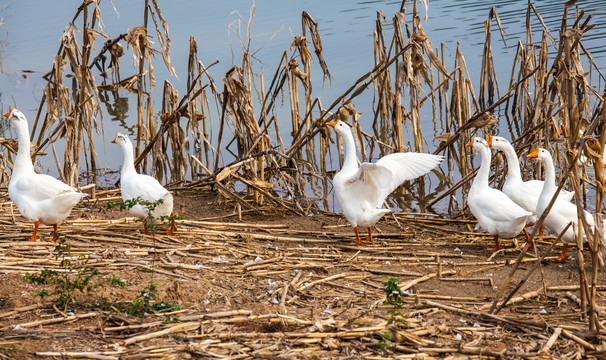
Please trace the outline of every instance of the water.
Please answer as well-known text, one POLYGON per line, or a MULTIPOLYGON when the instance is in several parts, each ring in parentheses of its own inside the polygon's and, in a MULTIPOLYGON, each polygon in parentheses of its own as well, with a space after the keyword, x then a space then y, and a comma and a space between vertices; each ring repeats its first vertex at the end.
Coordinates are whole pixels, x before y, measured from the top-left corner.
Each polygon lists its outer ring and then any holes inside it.
MULTIPOLYGON (((320 68, 316 61, 313 66, 314 95, 320 97, 325 107, 340 95, 373 66, 373 33, 378 10, 382 10, 389 21, 400 6, 400 1, 308 1, 290 2, 273 0, 255 2, 256 10, 252 28, 253 40, 251 44, 257 69, 263 68, 267 83, 275 71, 282 53, 289 48, 294 35, 301 34, 301 13, 305 10, 318 22, 326 61, 334 80, 322 86, 320 68)), ((32 123, 42 96, 42 89, 46 82, 41 76, 51 68, 53 58, 59 47, 59 38, 82 1, 11 1, 1 12, 5 22, 6 44, 2 52, 4 72, 0 76, 1 105, 4 111, 13 106, 20 108, 32 123)), ((155 112, 159 111, 162 82, 167 78, 183 96, 185 91, 189 38, 193 34, 198 44, 198 56, 206 66, 218 59, 220 63, 209 70, 220 87, 226 71, 234 65, 240 65, 242 51, 235 30, 240 22, 244 35, 252 2, 240 0, 218 2, 194 0, 168 1, 158 0, 170 28, 172 62, 180 78, 169 76, 158 54, 154 63, 158 85, 154 90, 155 112)), ((517 41, 525 38, 526 1, 430 0, 429 5, 429 24, 422 23, 435 49, 442 41, 450 51, 447 55, 447 68, 452 69, 457 42, 461 44, 471 76, 479 79, 484 35, 484 22, 492 5, 496 8, 507 34, 506 47, 493 19, 492 41, 499 81, 503 90, 509 78, 517 41)), ((119 91, 118 100, 108 95, 104 109, 104 126, 96 140, 100 166, 117 170, 123 160, 118 148, 109 144, 116 131, 130 131, 136 122, 136 101, 127 92, 119 91), (120 111, 109 113, 115 107, 120 111)), ((109 1, 102 1, 101 8, 105 33, 113 37, 143 23, 143 1, 114 1, 116 12, 109 1)), ((606 70, 606 48, 602 45, 606 32, 606 2, 599 0, 578 1, 577 5, 593 16, 591 23, 598 24, 583 40, 602 70, 606 70)), ((534 3, 553 35, 557 40, 564 1, 541 0, 534 3)), ((432 137, 440 133, 430 119, 423 119, 423 132, 432 152, 437 144, 432 137)), ((362 123, 372 115, 372 99, 360 99, 354 103, 362 114, 362 123)), ((133 73, 131 49, 127 49, 120 65, 124 75, 133 73)), ((51 155, 38 164, 52 174, 56 170, 51 155)), ((533 13, 532 20, 535 42, 539 41, 542 27, 533 13)), ((407 21, 410 22, 411 4, 407 4, 407 21)), ((103 43, 103 39, 97 41, 95 55, 103 43)), ((422 3, 419 3, 421 15, 425 14, 422 3)), ((42 151, 50 152, 50 146, 42 151)), ((367 131, 372 131, 368 122, 367 131)))

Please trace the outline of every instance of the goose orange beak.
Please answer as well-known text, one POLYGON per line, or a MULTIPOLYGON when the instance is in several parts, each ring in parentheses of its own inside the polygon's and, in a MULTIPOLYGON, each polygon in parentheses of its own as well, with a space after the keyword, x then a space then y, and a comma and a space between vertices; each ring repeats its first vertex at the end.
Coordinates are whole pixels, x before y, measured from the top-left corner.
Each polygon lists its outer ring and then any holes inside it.
POLYGON ((472 147, 473 145, 473 141, 472 141, 467 144, 465 145, 468 147, 472 147))
POLYGON ((3 114, 3 116, 8 118, 9 116, 10 118, 10 114, 14 109, 15 111, 15 108, 11 108, 9 111, 9 112, 3 114))
POLYGON ((113 143, 115 144, 116 142, 116 138, 115 138, 110 142, 113 143))
POLYGON ((529 158, 537 158, 539 154, 539 150, 541 149, 538 148, 536 149, 527 156, 529 158))
POLYGON ((492 148, 492 144, 493 136, 490 136, 487 142, 490 148, 491 146, 492 148))
POLYGON ((335 121, 333 122, 329 122, 325 124, 328 125, 334 128, 338 122, 339 121, 335 121))

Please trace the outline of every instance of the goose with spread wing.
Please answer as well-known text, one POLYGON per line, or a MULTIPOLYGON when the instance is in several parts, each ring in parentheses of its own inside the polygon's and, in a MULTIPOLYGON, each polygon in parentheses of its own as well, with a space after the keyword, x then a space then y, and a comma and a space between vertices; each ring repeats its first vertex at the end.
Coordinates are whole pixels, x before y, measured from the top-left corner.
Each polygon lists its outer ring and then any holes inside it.
POLYGON ((28 122, 24 114, 20 111, 14 108, 2 115, 8 118, 11 125, 16 131, 18 139, 18 150, 15 160, 8 188, 9 196, 24 217, 34 222, 34 231, 31 237, 31 241, 37 240, 37 234, 40 223, 47 225, 53 225, 53 242, 55 239, 58 225, 70 215, 72 209, 86 194, 77 191, 72 187, 49 175, 36 173, 30 156, 30 141, 28 122))
POLYGON ((365 162, 358 165, 358 161, 354 139, 351 127, 341 120, 326 123, 335 129, 336 133, 343 138, 345 156, 341 170, 334 176, 333 183, 336 195, 344 215, 353 227, 356 235, 356 244, 361 244, 358 227, 368 228, 368 241, 372 241, 372 232, 371 227, 384 215, 391 211, 381 207, 388 196, 405 181, 413 179, 423 175, 435 168, 442 161, 443 157, 438 155, 409 152, 394 153, 384 156, 375 163, 369 163, 365 162))

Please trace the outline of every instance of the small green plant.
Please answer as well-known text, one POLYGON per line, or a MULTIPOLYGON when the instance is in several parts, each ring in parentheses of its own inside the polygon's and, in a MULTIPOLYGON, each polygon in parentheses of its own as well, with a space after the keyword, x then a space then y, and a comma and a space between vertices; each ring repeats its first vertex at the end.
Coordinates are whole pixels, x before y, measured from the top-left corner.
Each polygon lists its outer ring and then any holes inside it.
MULTIPOLYGON (((152 279, 150 284, 141 291, 140 295, 135 298, 132 302, 127 304, 126 312, 131 315, 143 318, 146 313, 153 313, 173 311, 180 309, 181 305, 168 302, 155 302, 157 296, 157 292, 159 284, 152 279)), ((178 321, 178 318, 174 317, 172 322, 178 321)))
POLYGON ((389 316, 388 321, 388 325, 390 325, 396 321, 398 321, 404 317, 402 312, 401 312, 404 301, 404 294, 398 285, 400 280, 390 277, 386 275, 381 276, 389 280, 385 284, 386 301, 385 301, 384 305, 391 305, 392 307, 385 312, 389 316))
POLYGON ((121 288, 125 288, 126 284, 126 281, 117 277, 114 274, 111 279, 109 281, 111 286, 117 286, 121 288))
POLYGON ((176 323, 180 321, 179 317, 178 317, 174 315, 168 315, 166 319, 165 318, 164 323, 176 323))
MULTIPOLYGON (((386 311, 386 315, 388 316, 387 325, 389 326, 395 323, 396 324, 402 321, 404 317, 402 311, 404 300, 404 293, 398 285, 400 280, 386 275, 382 275, 383 278, 387 279, 384 290, 386 294, 386 298, 384 305, 390 306, 386 311)), ((378 345, 381 346, 384 356, 394 351, 389 344, 393 340, 391 335, 388 331, 381 334, 382 338, 378 341, 378 345)))
POLYGON ((12 358, 16 356, 17 351, 14 344, 9 344, 11 345, 5 346, 0 345, 0 354, 2 358, 6 357, 7 358, 12 358))
MULTIPOLYGON (((39 296, 42 298, 53 296, 57 296, 56 305, 66 309, 70 306, 75 305, 82 299, 76 295, 83 294, 87 296, 92 296, 96 289, 103 286, 102 278, 99 278, 99 271, 91 268, 88 264, 88 259, 81 257, 75 260, 72 259, 71 248, 67 242, 67 238, 56 232, 54 234, 58 241, 54 249, 55 259, 60 261, 60 271, 48 269, 43 269, 38 273, 31 274, 26 273, 24 280, 30 283, 40 285, 48 285, 50 289, 43 288, 42 290, 36 292, 35 296, 39 296)), ((105 279, 113 286, 125 287, 125 282, 114 276, 112 279, 105 279)))
POLYGON ((34 284, 51 286, 52 290, 44 289, 37 292, 35 296, 45 297, 57 295, 56 305, 66 308, 75 303, 78 299, 75 293, 77 292, 89 294, 102 284, 95 279, 99 275, 99 271, 89 268, 87 259, 80 258, 74 262, 71 255, 71 247, 67 242, 66 238, 56 233, 54 235, 59 239, 54 249, 55 259, 60 261, 60 265, 61 271, 46 269, 41 270, 40 274, 25 274, 25 280, 34 284))

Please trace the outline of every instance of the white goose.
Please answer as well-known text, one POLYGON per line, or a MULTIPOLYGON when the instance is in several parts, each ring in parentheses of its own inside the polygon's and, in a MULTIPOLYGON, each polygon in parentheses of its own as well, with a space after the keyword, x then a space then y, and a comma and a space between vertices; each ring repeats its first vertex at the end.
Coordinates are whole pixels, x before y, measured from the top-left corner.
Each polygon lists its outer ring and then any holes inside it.
POLYGON ((37 241, 37 233, 40 223, 47 225, 53 225, 53 241, 55 240, 57 227, 64 219, 68 217, 72 209, 86 194, 78 192, 73 188, 51 176, 43 174, 36 174, 30 156, 30 140, 28 123, 26 118, 22 112, 14 108, 2 115, 8 118, 12 127, 16 130, 18 141, 18 148, 8 189, 9 196, 24 217, 34 222, 34 231, 30 240, 37 241))
MULTIPOLYGON (((154 178, 150 176, 137 173, 134 164, 133 146, 128 136, 118 132, 112 142, 120 145, 124 156, 124 162, 121 171, 120 184, 123 201, 133 200, 139 197, 142 200, 152 202, 162 199, 162 203, 157 205, 151 214, 155 219, 159 219, 163 216, 173 216, 173 195, 167 190, 154 178)), ((129 209, 131 214, 137 217, 147 218, 148 214, 148 207, 140 204, 138 204, 129 209)), ((171 227, 166 231, 167 235, 172 234, 176 229, 175 221, 171 221, 171 227)), ((147 234, 147 227, 143 228, 147 234)))
MULTIPOLYGON (((539 196, 543 188, 544 182, 540 180, 535 180, 523 181, 521 175, 519 160, 513 147, 507 139, 497 136, 489 136, 488 145, 493 149, 499 150, 503 152, 507 161, 507 173, 505 181, 503 185, 502 190, 506 195, 518 205, 524 209, 533 213, 529 220, 528 226, 532 226, 537 219, 536 212, 536 208, 539 196)), ((567 201, 571 201, 574 193, 562 190, 557 198, 567 201)), ((545 235, 544 234, 541 228, 541 235, 545 235)))
MULTIPOLYGON (((545 226, 557 234, 562 232, 569 222, 574 223, 564 234, 561 239, 564 243, 562 251, 558 260, 564 260, 568 244, 576 244, 575 238, 578 226, 578 218, 577 205, 567 201, 563 201, 558 197, 549 212, 544 221, 545 226)), ((543 164, 545 175, 545 184, 539 197, 536 210, 537 216, 541 216, 546 209, 557 189, 556 184, 556 180, 555 169, 552 156, 548 151, 542 148, 538 148, 527 156, 530 158, 536 158, 543 164)), ((589 226, 594 232, 594 219, 589 212, 583 209, 583 214, 589 226)), ((584 240, 587 241, 585 233, 584 240)))
POLYGON ((371 227, 384 215, 391 211, 382 207, 386 197, 405 181, 424 175, 438 165, 444 157, 437 155, 409 152, 405 153, 395 153, 384 156, 375 163, 362 163, 358 167, 358 160, 351 127, 343 121, 327 122, 344 141, 345 156, 342 168, 334 177, 333 182, 335 192, 343 213, 354 228, 356 236, 356 244, 362 244, 358 230, 359 226, 368 228, 368 241, 372 241, 372 234, 371 227))
POLYGON ((490 250, 500 250, 499 237, 508 239, 516 237, 521 231, 525 231, 526 236, 525 225, 528 218, 533 213, 522 208, 501 191, 489 187, 489 174, 491 159, 491 152, 488 143, 483 139, 476 137, 467 146, 472 146, 475 151, 481 153, 481 164, 479 169, 468 194, 467 201, 471 211, 478 221, 479 225, 485 230, 494 236, 495 248, 490 250))

